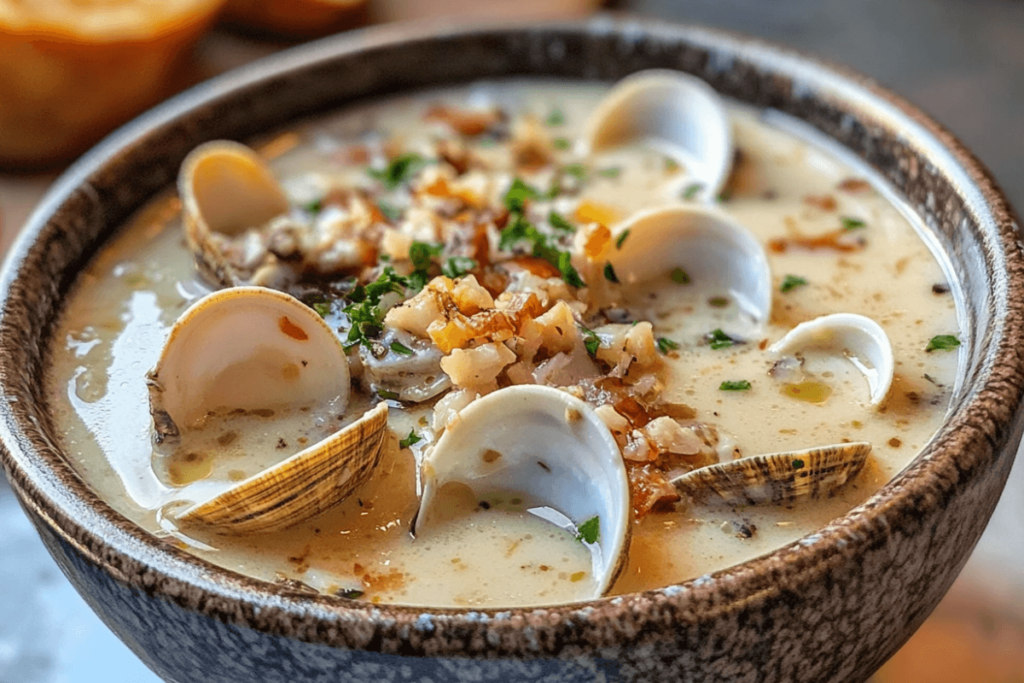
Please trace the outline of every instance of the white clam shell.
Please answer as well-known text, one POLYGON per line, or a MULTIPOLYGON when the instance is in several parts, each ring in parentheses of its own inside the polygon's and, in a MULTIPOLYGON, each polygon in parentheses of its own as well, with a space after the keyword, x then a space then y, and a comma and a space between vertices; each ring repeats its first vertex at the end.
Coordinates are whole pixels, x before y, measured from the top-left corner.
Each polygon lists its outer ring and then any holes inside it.
MULTIPOLYGON (((349 397, 350 381, 347 358, 339 339, 313 310, 287 294, 259 287, 237 287, 214 292, 197 301, 176 321, 156 367, 147 377, 157 442, 175 442, 184 431, 201 427, 210 414, 240 410, 295 408, 331 405, 331 411, 342 412, 349 397)), ((207 524, 227 533, 260 532, 282 528, 306 519, 336 504, 367 479, 378 462, 387 430, 387 406, 383 403, 362 418, 296 454, 205 501, 197 503, 177 516, 178 521, 207 524)))
POLYGON ((280 184, 262 157, 249 147, 235 142, 219 140, 201 144, 185 158, 178 176, 178 189, 181 200, 187 241, 203 274, 213 282, 225 285, 243 284, 244 279, 221 251, 214 236, 234 237, 248 229, 260 226, 289 210, 289 202, 280 184))
POLYGON ((520 385, 501 389, 477 400, 459 413, 455 422, 449 426, 423 464, 423 491, 416 527, 428 526, 438 489, 451 481, 467 484, 478 497, 493 491, 521 492, 530 501, 556 510, 578 526, 597 515, 601 532, 593 558, 596 596, 606 592, 623 566, 630 533, 630 490, 622 457, 612 434, 588 404, 562 391, 538 385, 520 385))
MULTIPOLYGON (((676 204, 638 212, 615 228, 617 238, 628 232, 620 247, 613 247, 608 257, 621 283, 634 284, 661 277, 678 266, 686 271, 693 283, 703 291, 726 294, 737 303, 744 316, 756 327, 765 323, 770 316, 772 301, 772 276, 764 248, 752 233, 723 213, 713 208, 689 204, 676 204)), ((749 329, 738 329, 733 331, 743 334, 749 329)))
POLYGON ((877 322, 864 316, 847 313, 838 313, 819 317, 799 324, 779 340, 769 347, 769 352, 780 355, 792 355, 806 350, 815 349, 829 351, 846 358, 865 375, 869 386, 869 405, 875 406, 881 403, 888 393, 893 380, 895 365, 891 344, 885 332, 877 322))
MULTIPOLYGON (((620 81, 605 97, 586 122, 584 138, 591 153, 596 154, 624 145, 646 141, 679 161, 686 170, 683 183, 699 182, 703 187, 697 197, 712 201, 718 194, 727 179, 733 156, 732 133, 727 113, 721 100, 713 88, 698 78, 670 70, 649 70, 636 73, 620 81)), ((672 194, 676 197, 681 187, 673 187, 672 194)))

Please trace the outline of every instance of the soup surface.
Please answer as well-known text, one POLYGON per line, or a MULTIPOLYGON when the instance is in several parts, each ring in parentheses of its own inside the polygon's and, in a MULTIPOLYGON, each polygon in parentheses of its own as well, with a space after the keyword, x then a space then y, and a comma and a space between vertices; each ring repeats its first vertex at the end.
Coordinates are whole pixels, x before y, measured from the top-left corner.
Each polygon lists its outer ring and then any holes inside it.
MULTIPOLYGON (((306 258, 313 269, 334 269, 295 282, 279 269, 252 277, 302 295, 350 347, 354 387, 345 404, 293 407, 208 418, 173 447, 155 445, 145 383, 177 318, 214 286, 199 276, 183 236, 179 198, 165 195, 141 211, 85 269, 56 332, 48 387, 68 456, 83 478, 120 513, 171 543, 231 570, 343 598, 437 606, 541 604, 578 600, 592 594, 591 556, 578 528, 562 528, 528 512, 532 502, 513 494, 484 501, 452 495, 441 522, 413 539, 408 532, 418 504, 418 464, 461 408, 480 395, 522 382, 562 386, 593 404, 618 441, 630 475, 634 521, 628 561, 610 592, 623 593, 662 586, 714 572, 811 534, 859 503, 907 465, 942 423, 956 377, 958 317, 946 276, 915 225, 874 178, 791 121, 729 104, 736 153, 728 185, 710 204, 750 232, 764 247, 772 273, 771 317, 756 321, 734 289, 708 283, 679 267, 631 278, 609 269, 608 253, 644 235, 625 233, 620 225, 638 211, 668 204, 697 206, 706 190, 669 148, 646 140, 588 157, 578 137, 606 87, 533 81, 485 84, 398 97, 355 107, 299 127, 259 145, 293 206, 290 219, 346 236, 306 258), (176 525, 174 515, 193 502, 206 500, 352 421, 381 399, 390 402, 390 435, 371 479, 331 511, 284 531, 230 536, 176 525), (681 500, 667 480, 679 472, 744 456, 846 442, 870 441, 871 457, 857 478, 831 497, 775 505, 730 506, 681 500), (892 387, 883 403, 870 405, 865 369, 853 352, 808 351, 786 361, 767 349, 799 323, 840 311, 877 320, 891 341, 896 366, 892 387), (441 324, 428 333, 414 315, 431 292, 479 300, 533 318, 534 332, 476 329, 464 339, 441 324), (390 276, 403 282, 378 308, 383 320, 352 334, 353 287, 390 276), (398 380, 386 362, 432 355, 434 371, 398 380), (362 211, 373 230, 353 237, 347 222, 362 211), (365 354, 383 338, 378 369, 365 354), (531 333, 539 340, 528 357, 522 346, 531 333)), ((650 244, 651 264, 665 246, 650 244)))

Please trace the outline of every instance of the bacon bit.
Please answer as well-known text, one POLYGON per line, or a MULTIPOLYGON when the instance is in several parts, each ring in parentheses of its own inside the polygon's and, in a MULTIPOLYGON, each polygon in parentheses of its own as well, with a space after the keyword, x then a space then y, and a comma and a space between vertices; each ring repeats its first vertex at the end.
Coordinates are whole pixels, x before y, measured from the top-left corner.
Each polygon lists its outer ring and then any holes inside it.
POLYGON ((586 237, 586 241, 584 245, 584 252, 587 259, 594 262, 604 259, 611 246, 612 242, 611 232, 609 228, 599 222, 596 228, 590 231, 586 237))
POLYGON ((783 253, 791 247, 798 247, 812 250, 823 249, 830 249, 842 252, 851 252, 861 250, 865 245, 857 238, 851 239, 848 231, 840 229, 820 235, 814 236, 798 235, 771 239, 768 243, 769 249, 776 253, 783 253))
POLYGON ((497 297, 507 289, 510 279, 506 272, 497 268, 488 266, 482 269, 480 273, 476 274, 479 284, 487 290, 493 297, 497 297))
POLYGON ((846 178, 837 185, 838 190, 853 194, 865 192, 871 189, 870 183, 863 179, 857 178, 846 178))
POLYGON ((611 206, 591 200, 585 200, 580 203, 575 212, 575 217, 578 222, 585 223, 590 223, 595 222, 607 228, 619 221, 621 217, 620 211, 611 206))
POLYGON ((814 195, 808 195, 803 197, 803 201, 804 203, 824 211, 834 211, 838 208, 838 204, 834 196, 828 194, 818 196, 814 195))
POLYGON ((559 277, 560 273, 556 267, 547 261, 538 257, 526 256, 518 256, 503 262, 515 264, 528 271, 532 274, 544 278, 559 277))
POLYGON ((428 121, 438 121, 447 125, 459 134, 470 137, 480 135, 502 121, 504 117, 501 111, 497 109, 493 109, 485 111, 468 111, 442 105, 437 105, 430 108, 426 113, 424 118, 428 121))
POLYGON ((674 503, 680 499, 679 494, 663 472, 649 465, 642 466, 627 464, 627 469, 631 487, 633 509, 638 520, 653 510, 656 506, 674 503))

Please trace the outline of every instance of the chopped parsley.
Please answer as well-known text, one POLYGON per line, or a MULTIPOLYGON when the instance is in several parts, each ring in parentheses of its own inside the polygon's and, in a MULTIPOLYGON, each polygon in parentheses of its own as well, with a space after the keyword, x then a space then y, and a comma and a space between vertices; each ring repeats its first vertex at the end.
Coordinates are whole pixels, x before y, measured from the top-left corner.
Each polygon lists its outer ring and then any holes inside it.
POLYGON ((662 354, 666 354, 672 351, 677 350, 681 347, 679 343, 665 337, 661 337, 657 339, 657 348, 662 354))
POLYGON ((721 296, 717 296, 711 297, 707 300, 708 305, 714 308, 724 308, 728 306, 730 302, 729 297, 721 296))
POLYGON ((786 293, 798 287, 803 286, 808 284, 808 281, 804 277, 788 274, 787 273, 780 287, 781 293, 786 293))
POLYGON ((801 459, 797 458, 791 462, 792 469, 797 470, 802 469, 805 465, 805 461, 801 459))
POLYGON ((955 335, 937 335, 931 339, 926 347, 925 352, 931 352, 937 350, 951 350, 960 346, 961 344, 960 340, 955 335))
POLYGON ((365 595, 365 591, 357 589, 339 589, 334 594, 339 598, 355 600, 360 598, 365 595))
POLYGON ((322 318, 326 318, 327 315, 329 315, 331 308, 330 303, 326 302, 315 302, 311 306, 316 313, 322 318))
POLYGON ((562 167, 562 172, 571 175, 580 181, 584 181, 586 179, 587 171, 584 165, 579 163, 574 163, 562 167))
POLYGON ((555 149, 564 151, 570 149, 571 145, 570 141, 567 138, 561 137, 554 139, 552 143, 555 149))
POLYGON ((565 116, 562 110, 556 107, 550 111, 545 123, 549 126, 560 126, 565 124, 565 116))
POLYGON ((387 190, 393 190, 411 179, 427 165, 428 161, 420 155, 415 153, 407 153, 393 158, 384 169, 367 168, 367 173, 372 177, 381 181, 387 190))
POLYGON ((380 307, 381 298, 389 293, 404 294, 408 283, 407 279, 398 275, 391 266, 387 266, 377 280, 364 286, 358 285, 349 293, 348 298, 351 303, 342 310, 348 317, 351 325, 344 347, 348 349, 362 343, 367 343, 382 332, 385 311, 380 307))
POLYGON ((411 430, 408 436, 400 440, 399 444, 402 449, 408 448, 408 447, 421 441, 422 437, 417 434, 414 430, 411 430))
POLYGON ((701 183, 691 183, 685 187, 681 194, 681 198, 685 200, 694 200, 700 192, 704 189, 704 185, 701 183))
POLYGON ((737 340, 724 333, 720 328, 717 328, 706 335, 706 338, 713 350, 719 350, 730 347, 736 344, 737 340))
POLYGON ((615 272, 611 263, 609 261, 604 267, 604 278, 613 283, 619 283, 619 280, 615 272))
POLYGON ((453 256, 446 261, 442 267, 442 273, 446 276, 453 279, 461 277, 478 266, 477 260, 464 256, 453 256))
POLYGON ((399 395, 397 392, 381 388, 377 388, 376 392, 382 399, 389 400, 399 400, 399 395))
POLYGON ((528 199, 537 199, 542 197, 540 191, 517 177, 513 181, 504 198, 504 204, 510 213, 523 213, 525 210, 525 201, 528 199))
POLYGON ((559 249, 548 236, 539 231, 525 216, 525 199, 539 197, 539 192, 516 177, 505 198, 505 204, 510 213, 509 220, 500 233, 499 249, 508 250, 520 242, 527 242, 533 256, 547 261, 558 269, 564 281, 575 287, 581 287, 585 284, 572 264, 569 252, 559 249))
POLYGON ((670 157, 664 155, 663 160, 664 168, 665 172, 674 172, 679 170, 680 164, 674 159, 670 157))
POLYGON ((575 227, 564 217, 560 214, 554 211, 550 211, 548 218, 548 221, 552 228, 565 232, 575 232, 575 227))
POLYGON ((413 355, 414 351, 400 342, 395 341, 390 344, 390 350, 400 355, 408 356, 413 355))
POLYGON ((845 230, 852 230, 865 227, 866 223, 862 220, 851 217, 841 217, 842 228, 845 230))
POLYGON ((590 355, 595 355, 601 344, 601 340, 596 333, 583 325, 579 325, 581 331, 583 335, 585 348, 590 355))
POLYGON ((310 202, 302 207, 307 212, 314 214, 318 213, 322 210, 323 206, 323 199, 322 198, 310 202))
POLYGON ((426 283, 431 279, 428 271, 432 264, 432 257, 439 255, 443 249, 443 245, 414 241, 410 247, 408 257, 414 268, 413 272, 406 278, 408 288, 415 292, 422 290, 426 283))
POLYGON ((691 279, 688 273, 680 267, 676 267, 671 272, 671 279, 678 284, 691 284, 691 279))
POLYGON ((608 178, 615 178, 619 176, 621 172, 621 167, 611 167, 598 170, 597 173, 600 176, 608 178))
POLYGON ((629 236, 631 231, 628 229, 621 233, 615 241, 616 249, 621 249, 623 244, 629 236))
POLYGON ((723 381, 718 388, 723 391, 748 391, 751 387, 751 383, 747 380, 740 380, 736 381, 723 381))
POLYGON ((394 223, 400 219, 403 213, 401 208, 382 200, 378 200, 377 206, 380 211, 389 222, 394 223))
POLYGON ((584 543, 591 544, 596 543, 600 536, 600 525, 599 516, 594 516, 578 526, 576 534, 576 539, 584 543))

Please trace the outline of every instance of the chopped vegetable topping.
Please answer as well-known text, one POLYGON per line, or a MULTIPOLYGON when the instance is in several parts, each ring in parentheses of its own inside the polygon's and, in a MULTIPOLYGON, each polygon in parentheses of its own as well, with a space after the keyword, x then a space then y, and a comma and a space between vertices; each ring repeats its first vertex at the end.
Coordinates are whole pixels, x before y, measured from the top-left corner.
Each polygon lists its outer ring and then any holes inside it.
POLYGON ((937 335, 931 339, 926 347, 925 352, 931 352, 937 350, 951 350, 960 346, 961 344, 960 340, 955 335, 937 335))
POLYGON ((367 342, 381 333, 385 311, 379 307, 381 298, 388 293, 404 294, 408 283, 407 279, 398 275, 391 266, 387 266, 377 280, 364 286, 356 286, 348 296, 351 303, 342 310, 348 316, 351 324, 345 345, 346 349, 367 342))
POLYGON ((378 208, 388 221, 394 223, 400 219, 403 213, 401 208, 380 199, 377 203, 378 208))
POLYGON ((566 150, 570 149, 571 145, 570 141, 567 138, 561 137, 554 139, 552 143, 555 148, 559 150, 566 150))
POLYGON ((377 388, 376 393, 382 398, 388 400, 399 400, 399 395, 397 392, 381 388, 377 388))
POLYGON ((323 199, 317 199, 303 206, 303 209, 307 212, 315 214, 320 212, 323 207, 323 199))
POLYGON ((408 448, 412 445, 422 441, 422 437, 417 434, 414 430, 411 430, 408 436, 400 440, 399 444, 402 449, 408 448))
POLYGON ((798 287, 803 286, 808 284, 808 281, 804 277, 788 274, 787 273, 780 287, 781 293, 786 293, 798 287))
POLYGON ((428 271, 432 264, 432 257, 441 254, 444 245, 414 241, 410 247, 408 256, 415 270, 406 278, 408 288, 414 292, 419 292, 431 278, 428 271))
POLYGON ((664 167, 665 172, 674 172, 679 170, 680 164, 674 159, 670 157, 667 156, 663 157, 664 167))
POLYGON ((842 226, 844 230, 851 230, 861 228, 866 226, 866 223, 862 220, 856 218, 850 217, 842 217, 841 220, 842 226))
POLYGON ((578 325, 583 335, 585 348, 590 355, 595 355, 601 344, 601 340, 596 333, 582 325, 578 325))
POLYGON ((563 172, 571 175, 581 181, 585 180, 587 173, 587 171, 583 164, 577 163, 567 165, 562 168, 563 172))
POLYGON ((588 544, 592 544, 597 542, 600 536, 600 527, 599 516, 594 516, 583 523, 577 528, 576 539, 588 544))
POLYGON ((671 279, 678 284, 690 284, 692 280, 687 272, 678 266, 671 271, 671 279))
POLYGON ((751 383, 747 380, 740 380, 736 381, 723 381, 718 388, 723 391, 748 391, 751 387, 751 383))
POLYGON ((575 227, 564 217, 560 214, 554 211, 550 211, 548 218, 548 221, 553 228, 559 230, 566 232, 575 232, 575 227))
POLYGON ((628 237, 630 233, 629 228, 619 235, 619 236, 616 240, 615 244, 617 249, 621 249, 623 244, 628 237))
POLYGON ((714 296, 716 297, 711 297, 707 300, 709 305, 714 308, 724 308, 728 306, 730 302, 729 297, 721 296, 714 296))
POLYGON ((393 190, 414 177, 429 162, 417 153, 407 153, 394 158, 384 169, 368 169, 367 174, 381 181, 387 190, 393 190))
POLYGON ((805 465, 804 460, 797 458, 792 461, 791 465, 794 470, 802 469, 805 465))
POLYGON ((670 351, 677 350, 681 347, 679 343, 665 337, 661 337, 657 339, 657 347, 662 354, 666 354, 670 351))
POLYGON ((565 281, 572 286, 581 287, 585 284, 572 264, 569 252, 560 249, 552 243, 549 237, 540 232, 524 215, 525 199, 538 196, 537 191, 516 177, 505 198, 505 203, 510 212, 509 221, 500 234, 499 249, 508 250, 520 242, 526 242, 531 246, 532 256, 545 260, 557 268, 565 281))
POLYGON ((601 169, 596 172, 600 176, 608 178, 615 178, 619 176, 621 172, 621 167, 608 167, 610 168, 601 169))
POLYGON ((619 280, 615 272, 611 263, 610 262, 605 264, 604 271, 604 275, 607 280, 613 283, 619 283, 619 280))
POLYGON ((701 183, 691 183, 682 191, 681 198, 685 200, 692 200, 704 189, 704 185, 701 183))
POLYGON ((331 308, 329 303, 325 302, 317 302, 312 304, 312 307, 317 314, 324 319, 330 312, 331 308))
POLYGON ((719 328, 717 328, 705 336, 713 350, 718 350, 730 347, 736 344, 738 340, 735 339, 726 334, 719 328))
POLYGON ((395 341, 390 344, 390 350, 400 355, 413 355, 414 351, 400 342, 395 341))
POLYGON ((455 256, 448 259, 442 267, 442 273, 446 276, 453 279, 461 277, 478 266, 477 260, 464 256, 455 256))
POLYGON ((517 177, 513 181, 504 198, 504 203, 509 212, 515 212, 522 213, 525 209, 525 201, 528 199, 537 199, 541 197, 541 193, 536 189, 517 177))
POLYGON ((351 599, 353 600, 358 599, 365 595, 365 591, 357 589, 340 589, 335 592, 335 596, 345 599, 351 599))
POLYGON ((562 126, 565 122, 565 116, 561 109, 556 107, 551 110, 546 120, 546 124, 549 126, 562 126))

